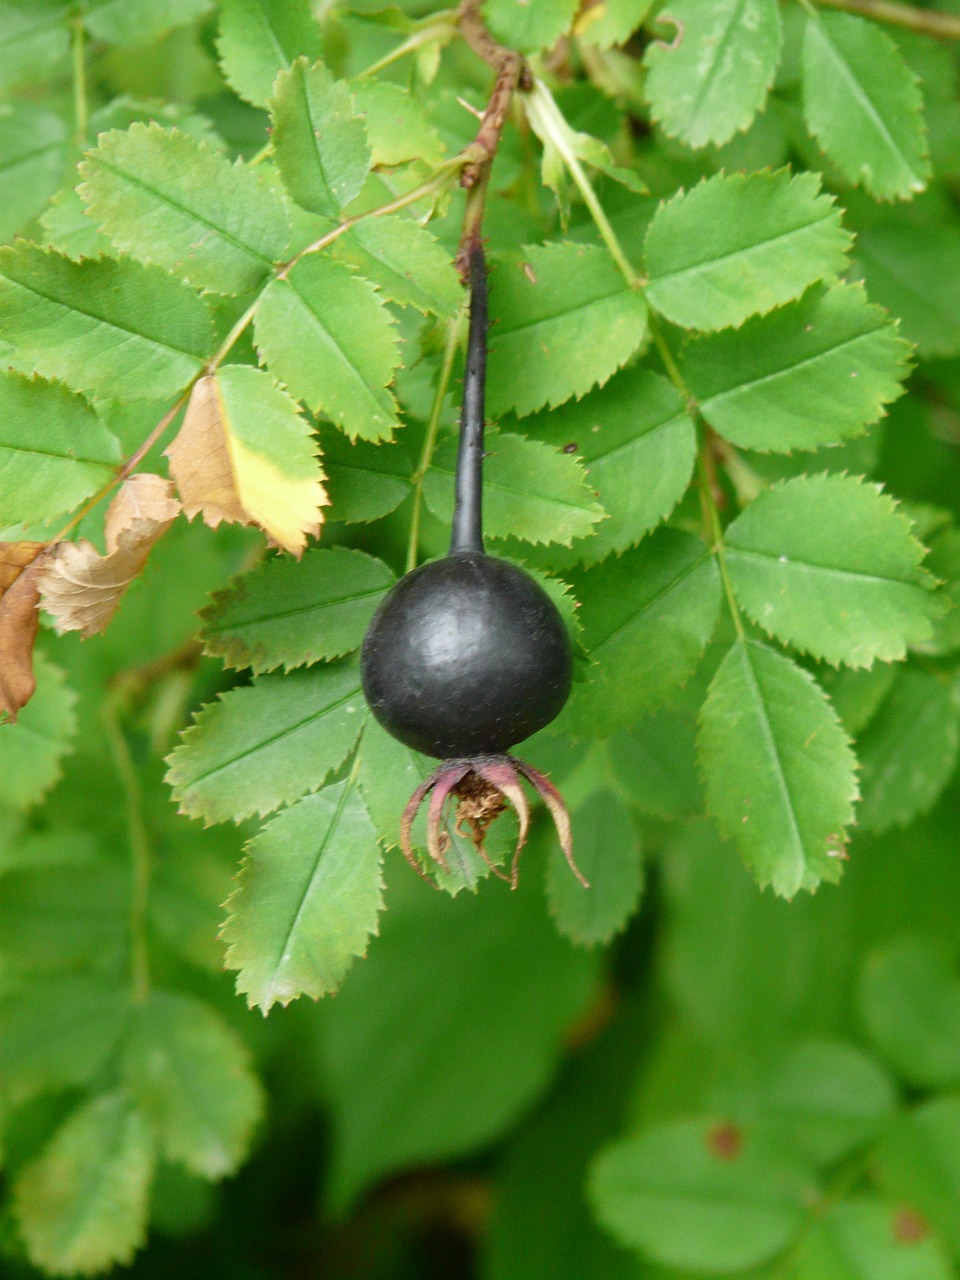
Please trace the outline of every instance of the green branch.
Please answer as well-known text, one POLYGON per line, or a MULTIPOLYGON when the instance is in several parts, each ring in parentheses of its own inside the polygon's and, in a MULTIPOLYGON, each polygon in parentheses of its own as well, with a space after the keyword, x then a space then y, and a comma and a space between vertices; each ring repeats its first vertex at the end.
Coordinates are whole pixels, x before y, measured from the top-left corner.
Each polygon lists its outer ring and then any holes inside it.
POLYGON ((934 38, 949 40, 960 40, 960 16, 927 9, 916 8, 890 0, 813 0, 816 4, 895 26, 934 38))

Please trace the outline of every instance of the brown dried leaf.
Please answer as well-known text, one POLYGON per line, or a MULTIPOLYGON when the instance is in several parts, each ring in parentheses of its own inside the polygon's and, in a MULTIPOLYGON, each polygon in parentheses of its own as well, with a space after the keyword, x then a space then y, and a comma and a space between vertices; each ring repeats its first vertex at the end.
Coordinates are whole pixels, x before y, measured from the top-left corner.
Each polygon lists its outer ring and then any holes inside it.
POLYGON ((222 521, 260 526, 273 543, 299 557, 309 536, 318 536, 323 519, 322 507, 328 502, 311 430, 295 401, 263 371, 245 366, 228 366, 199 380, 194 388, 182 428, 166 453, 188 519, 199 513, 213 529, 222 521))
POLYGON ((86 637, 104 630, 112 618, 126 589, 142 571, 153 546, 180 512, 180 504, 173 496, 173 484, 157 475, 142 473, 130 477, 123 485, 108 509, 105 525, 106 555, 102 556, 88 540, 58 544, 38 577, 44 608, 52 615, 59 633, 76 630, 86 637))
POLYGON ((38 576, 47 557, 42 554, 46 543, 26 541, 0 544, 0 708, 13 721, 34 693, 33 652, 39 621, 38 607, 39 597, 38 576))

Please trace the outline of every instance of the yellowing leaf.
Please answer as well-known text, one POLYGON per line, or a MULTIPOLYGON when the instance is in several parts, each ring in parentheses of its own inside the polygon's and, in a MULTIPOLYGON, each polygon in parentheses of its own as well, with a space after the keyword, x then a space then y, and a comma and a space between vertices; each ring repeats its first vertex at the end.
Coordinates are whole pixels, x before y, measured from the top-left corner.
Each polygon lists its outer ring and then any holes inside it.
POLYGON ((127 588, 143 569, 152 547, 180 512, 180 505, 173 496, 171 483, 156 475, 143 473, 130 477, 123 485, 108 509, 105 525, 106 555, 101 555, 88 540, 58 544, 37 578, 44 608, 52 615, 59 633, 76 630, 86 637, 104 630, 114 615, 127 588))
POLYGON ((43 562, 40 556, 45 544, 40 542, 24 541, 0 544, 0 708, 12 721, 34 693, 33 652, 39 621, 37 610, 39 595, 37 578, 43 562))
POLYGON ((195 387, 182 429, 166 453, 188 519, 201 512, 205 522, 214 529, 223 521, 258 525, 276 545, 299 557, 309 535, 318 537, 328 499, 311 429, 294 400, 264 372, 248 366, 228 366, 201 379, 195 387))

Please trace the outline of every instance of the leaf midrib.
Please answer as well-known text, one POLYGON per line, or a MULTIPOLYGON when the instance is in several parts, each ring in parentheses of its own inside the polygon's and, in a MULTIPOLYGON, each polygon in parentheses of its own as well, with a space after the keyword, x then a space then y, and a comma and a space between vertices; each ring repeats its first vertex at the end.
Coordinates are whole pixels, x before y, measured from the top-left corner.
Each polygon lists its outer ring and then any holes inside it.
POLYGON ((883 586, 896 585, 904 586, 923 591, 923 585, 914 579, 905 579, 892 576, 885 576, 836 566, 824 565, 811 561, 788 556, 785 561, 781 560, 781 553, 744 548, 728 542, 726 552, 728 559, 740 557, 768 562, 782 568, 792 568, 847 579, 853 579, 866 584, 883 586))
POLYGON ((338 596, 324 601, 314 602, 294 608, 235 622, 226 627, 206 627, 205 635, 230 635, 236 630, 297 616, 303 614, 317 612, 344 604, 384 594, 392 584, 392 580, 376 588, 343 596, 338 596))
POLYGON ((650 609, 654 605, 669 594, 707 560, 712 556, 710 548, 704 548, 703 552, 666 585, 645 601, 640 609, 632 614, 601 639, 590 644, 591 651, 594 655, 604 646, 619 637, 622 632, 635 625, 650 609))
MULTIPOLYGON (((664 281, 693 274, 704 268, 710 268, 753 253, 760 249, 764 249, 779 242, 815 229, 831 219, 840 219, 834 206, 829 206, 827 211, 823 216, 762 240, 756 241, 746 247, 688 264, 681 268, 664 272, 651 271, 650 286, 656 286, 664 281)), ((823 197, 817 197, 818 202, 823 197)))

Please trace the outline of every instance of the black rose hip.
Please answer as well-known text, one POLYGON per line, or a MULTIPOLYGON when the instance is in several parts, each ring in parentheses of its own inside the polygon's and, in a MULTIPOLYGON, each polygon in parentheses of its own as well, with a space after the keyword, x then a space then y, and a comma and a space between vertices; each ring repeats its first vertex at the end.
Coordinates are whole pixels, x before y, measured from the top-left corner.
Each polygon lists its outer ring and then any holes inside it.
POLYGON ((376 719, 395 738, 422 753, 441 758, 442 764, 412 795, 401 824, 403 852, 419 872, 409 835, 416 812, 429 793, 428 853, 445 869, 447 803, 456 803, 456 826, 468 829, 479 854, 486 859, 483 835, 508 802, 518 810, 519 836, 510 881, 516 884, 517 858, 527 835, 530 811, 520 783, 521 774, 536 788, 551 810, 567 860, 582 881, 573 859, 569 819, 560 795, 546 777, 507 751, 554 719, 570 695, 573 659, 568 632, 553 602, 537 581, 517 566, 484 553, 482 539, 482 475, 487 316, 486 268, 482 249, 476 244, 470 254, 471 309, 451 546, 447 556, 407 573, 385 597, 366 632, 360 657, 364 693, 376 719))

